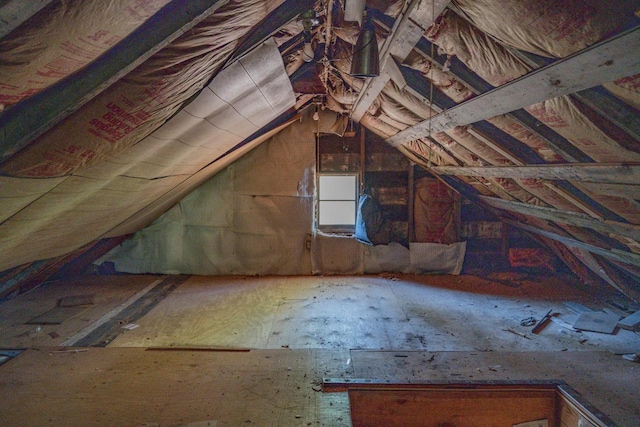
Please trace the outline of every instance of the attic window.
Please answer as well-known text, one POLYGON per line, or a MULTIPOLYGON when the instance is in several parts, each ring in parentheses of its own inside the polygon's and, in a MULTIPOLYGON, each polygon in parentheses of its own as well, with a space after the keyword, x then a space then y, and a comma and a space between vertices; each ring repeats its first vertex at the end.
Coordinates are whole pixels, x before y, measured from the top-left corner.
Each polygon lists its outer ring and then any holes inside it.
POLYGON ((317 223, 319 228, 326 231, 354 231, 356 218, 357 204, 357 174, 320 174, 318 178, 318 208, 317 223))

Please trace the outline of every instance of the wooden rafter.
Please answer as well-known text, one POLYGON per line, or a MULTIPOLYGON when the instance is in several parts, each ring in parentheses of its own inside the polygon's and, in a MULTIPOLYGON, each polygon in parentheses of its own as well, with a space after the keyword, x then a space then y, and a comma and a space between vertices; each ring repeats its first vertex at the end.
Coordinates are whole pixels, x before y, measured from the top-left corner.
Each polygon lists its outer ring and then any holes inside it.
POLYGON ((404 9, 398 17, 382 47, 380 56, 381 72, 380 76, 367 79, 353 108, 352 117, 355 121, 360 121, 364 114, 377 97, 391 77, 392 73, 390 69, 393 65, 394 58, 400 62, 404 60, 422 37, 425 31, 435 20, 449 4, 450 0, 412 0, 406 4, 404 9))
POLYGON ((64 79, 4 111, 0 118, 0 157, 5 158, 22 148, 107 88, 175 39, 226 4, 230 0, 191 0, 187 8, 182 0, 173 0, 161 9, 115 46, 83 69, 73 74, 72 78, 64 79), (165 19, 170 15, 173 19, 165 19))
POLYGON ((0 37, 3 37, 9 33, 42 9, 49 4, 52 0, 29 1, 19 0, 7 0, 0 3, 0 37))
POLYGON ((516 221, 507 219, 503 219, 506 223, 560 242, 567 246, 582 249, 615 261, 636 266, 640 266, 640 255, 634 253, 622 251, 614 249, 607 249, 588 244, 571 238, 559 235, 555 233, 540 229, 536 227, 516 221))
POLYGON ((592 164, 571 163, 567 164, 526 165, 522 166, 489 166, 477 167, 439 166, 432 168, 440 175, 454 175, 484 177, 533 179, 566 180, 572 180, 595 183, 624 184, 632 185, 640 183, 640 165, 619 163, 609 164, 600 163, 592 164))
POLYGON ((528 74, 500 87, 467 101, 396 134, 385 141, 395 146, 427 136, 431 132, 437 132, 472 123, 516 110, 556 97, 573 93, 640 72, 640 56, 628 53, 640 51, 640 27, 636 27, 528 74))
POLYGON ((628 237, 635 240, 640 241, 640 225, 628 224, 615 221, 599 220, 590 217, 581 213, 560 210, 550 207, 536 206, 525 203, 513 201, 509 201, 493 197, 479 196, 478 198, 489 205, 496 208, 537 218, 570 225, 589 228, 605 234, 614 234, 628 237))

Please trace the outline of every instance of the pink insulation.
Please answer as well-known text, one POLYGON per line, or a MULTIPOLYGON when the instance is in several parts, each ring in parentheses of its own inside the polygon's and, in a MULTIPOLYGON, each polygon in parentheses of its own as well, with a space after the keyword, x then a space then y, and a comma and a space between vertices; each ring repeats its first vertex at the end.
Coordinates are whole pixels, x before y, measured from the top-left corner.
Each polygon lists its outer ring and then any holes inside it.
POLYGON ((136 143, 156 129, 177 111, 183 103, 202 88, 231 53, 242 36, 254 25, 278 5, 276 1, 251 0, 253 1, 232 1, 146 61, 123 79, 117 82, 3 164, 0 170, 5 175, 25 177, 50 177, 67 175, 106 158, 136 143))
POLYGON ((454 55, 472 70, 485 80, 494 86, 500 86, 525 74, 531 70, 522 61, 499 44, 458 15, 446 10, 427 31, 425 36, 437 45, 440 54, 454 55))
POLYGON ((50 4, 0 41, 0 103, 6 107, 32 95, 68 76, 90 63, 114 46, 170 1, 168 0, 89 0, 77 1, 57 1, 50 4))
POLYGON ((620 28, 632 21, 637 2, 630 0, 604 1, 598 0, 456 0, 456 4, 465 15, 478 29, 515 48, 548 57, 564 57, 604 39, 615 30, 620 28))
POLYGON ((588 119, 567 96, 563 96, 532 105, 526 109, 539 120, 557 132, 590 157, 599 162, 640 161, 640 153, 631 151, 623 147, 615 140, 608 135, 593 122, 588 119))

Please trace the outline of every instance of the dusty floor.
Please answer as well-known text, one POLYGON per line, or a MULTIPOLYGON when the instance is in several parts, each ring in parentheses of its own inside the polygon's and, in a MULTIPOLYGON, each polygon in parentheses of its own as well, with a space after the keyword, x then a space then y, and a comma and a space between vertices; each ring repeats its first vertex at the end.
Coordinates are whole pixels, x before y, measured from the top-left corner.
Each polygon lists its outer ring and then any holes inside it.
POLYGON ((640 378, 640 365, 621 359, 620 354, 640 351, 640 335, 620 329, 613 335, 568 330, 578 316, 566 308, 562 301, 576 301, 595 310, 617 309, 557 279, 542 280, 491 281, 471 276, 325 277, 234 277, 90 276, 47 285, 0 305, 0 348, 33 348, 0 366, 0 387, 5 397, 0 404, 0 417, 5 425, 67 425, 80 421, 85 425, 176 425, 209 420, 219 426, 252 425, 349 425, 348 401, 344 393, 318 393, 321 378, 373 378, 397 381, 518 380, 557 379, 566 381, 621 426, 640 426, 640 407, 637 388, 640 378), (61 315, 69 317, 58 324, 27 324, 30 319, 56 308, 60 297, 91 295, 94 303, 61 315), (557 315, 538 336, 531 333, 531 326, 521 326, 520 321, 529 317, 539 319, 551 309, 557 315), (29 396, 40 396, 37 407, 31 406, 29 396))

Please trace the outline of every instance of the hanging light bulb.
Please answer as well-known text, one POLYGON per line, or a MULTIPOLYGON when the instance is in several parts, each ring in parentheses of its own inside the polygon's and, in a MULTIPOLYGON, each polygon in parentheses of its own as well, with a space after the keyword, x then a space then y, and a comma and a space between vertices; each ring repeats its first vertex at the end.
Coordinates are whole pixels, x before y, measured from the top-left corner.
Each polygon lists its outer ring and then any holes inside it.
POLYGON ((377 41, 375 33, 375 27, 369 14, 366 14, 363 26, 356 43, 354 53, 352 60, 350 75, 354 77, 375 77, 379 76, 379 54, 377 41))

